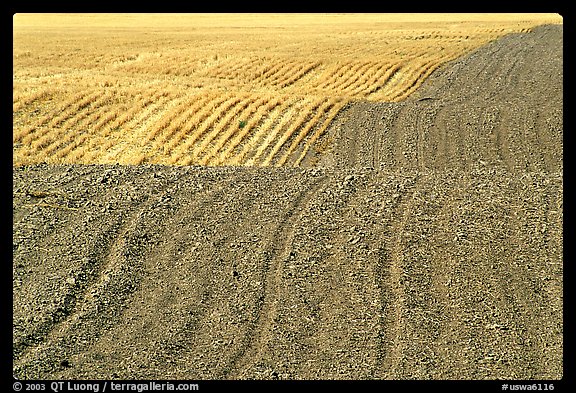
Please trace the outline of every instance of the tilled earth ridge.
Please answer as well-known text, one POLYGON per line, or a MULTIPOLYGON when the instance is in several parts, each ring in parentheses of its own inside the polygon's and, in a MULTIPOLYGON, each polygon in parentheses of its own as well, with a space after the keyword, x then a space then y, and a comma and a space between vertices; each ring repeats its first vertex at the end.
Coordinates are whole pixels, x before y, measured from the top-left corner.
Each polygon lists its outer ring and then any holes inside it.
POLYGON ((478 162, 490 167, 503 167, 514 173, 529 171, 556 172, 563 168, 563 28, 557 25, 537 27, 529 34, 511 34, 489 44, 435 71, 427 81, 403 103, 384 103, 360 102, 351 104, 337 116, 327 131, 324 143, 332 142, 333 148, 320 157, 309 157, 307 163, 346 168, 353 166, 392 170, 414 169, 419 170, 469 169, 478 162))
MULTIPOLYGON (((520 147, 508 139, 509 160, 472 155, 492 148, 462 151, 440 165, 441 160, 385 161, 388 128, 374 142, 377 154, 369 159, 361 137, 355 145, 342 143, 351 130, 342 125, 330 166, 309 169, 82 165, 17 167, 13 172, 13 373, 17 378, 286 379, 556 379, 562 377, 563 328, 562 319, 562 234, 563 212, 562 140, 544 145, 526 139, 520 147), (548 161, 535 159, 548 150, 548 161)), ((452 97, 442 108, 452 105, 475 110, 459 98, 459 77, 483 62, 494 80, 516 80, 503 90, 503 82, 482 83, 472 97, 483 94, 496 102, 513 102, 512 97, 534 97, 516 108, 524 114, 533 101, 560 100, 553 104, 532 107, 537 125, 544 119, 562 137, 561 27, 546 26, 528 34, 505 37, 433 76, 420 93, 452 97), (511 73, 506 61, 511 46, 521 55, 525 46, 538 57, 526 63, 520 58, 511 73), (525 79, 530 64, 539 74, 529 83, 525 79), (535 84, 546 88, 539 94, 535 84)), ((391 105, 357 103, 346 110, 364 106, 379 116, 364 115, 359 132, 383 119, 380 110, 391 105)), ((498 127, 506 122, 528 134, 514 113, 497 121, 498 127)), ((393 106, 409 120, 408 106, 434 102, 414 100, 393 106)), ((421 143, 417 157, 433 157, 421 143)), ((442 118, 457 116, 447 109, 442 118)))

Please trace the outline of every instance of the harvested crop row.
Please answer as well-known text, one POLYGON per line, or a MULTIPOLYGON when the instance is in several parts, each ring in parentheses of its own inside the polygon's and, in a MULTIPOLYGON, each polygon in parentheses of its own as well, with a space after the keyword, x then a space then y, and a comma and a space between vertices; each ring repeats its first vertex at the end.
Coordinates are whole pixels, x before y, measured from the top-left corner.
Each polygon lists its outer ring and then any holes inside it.
POLYGON ((335 100, 346 102, 361 100, 394 102, 403 101, 413 93, 431 73, 446 63, 505 34, 527 30, 541 23, 559 21, 556 15, 527 15, 523 17, 493 15, 487 21, 469 15, 456 24, 449 15, 434 21, 434 16, 413 16, 400 23, 388 21, 386 16, 352 15, 318 17, 270 15, 254 21, 256 27, 250 29, 233 15, 176 17, 179 24, 150 31, 149 27, 163 22, 163 17, 143 15, 132 19, 115 19, 119 26, 131 26, 119 35, 101 16, 92 16, 77 28, 81 16, 61 15, 63 31, 48 22, 54 15, 22 15, 16 16, 14 31, 13 164, 97 162, 233 165, 268 165, 279 162, 291 166, 304 160, 286 158, 295 151, 315 151, 318 138, 305 138, 309 130, 323 128, 322 114, 313 112, 318 107, 307 105, 298 110, 291 106, 282 112, 296 128, 289 127, 276 138, 258 137, 266 146, 261 147, 250 141, 252 135, 276 134, 276 121, 265 121, 271 116, 278 116, 268 96, 290 101, 292 97, 306 102, 335 100), (250 107, 222 104, 233 97, 250 100, 250 107), (245 129, 238 129, 239 120, 250 125, 245 129), (77 45, 89 38, 90 46, 77 45), (256 159, 264 152, 269 151, 263 160, 256 159), (302 25, 297 18, 308 21, 302 25))

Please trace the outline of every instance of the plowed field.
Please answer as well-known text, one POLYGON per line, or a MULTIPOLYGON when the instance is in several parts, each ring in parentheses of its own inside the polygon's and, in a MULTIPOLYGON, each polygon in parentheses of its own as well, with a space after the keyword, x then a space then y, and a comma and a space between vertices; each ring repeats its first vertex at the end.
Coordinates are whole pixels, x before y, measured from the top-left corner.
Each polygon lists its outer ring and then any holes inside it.
POLYGON ((349 101, 327 125, 315 148, 289 158, 285 164, 299 162, 300 167, 278 167, 40 164, 13 167, 13 373, 17 378, 234 379, 560 379, 563 374, 563 88, 562 25, 549 25, 499 38, 435 70, 423 84, 402 102, 349 101))

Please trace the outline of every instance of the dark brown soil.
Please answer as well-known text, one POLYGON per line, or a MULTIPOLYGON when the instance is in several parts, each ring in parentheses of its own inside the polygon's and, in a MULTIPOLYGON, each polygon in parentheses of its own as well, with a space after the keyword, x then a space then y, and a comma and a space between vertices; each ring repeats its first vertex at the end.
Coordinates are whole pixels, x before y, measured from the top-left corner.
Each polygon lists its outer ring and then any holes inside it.
POLYGON ((336 117, 325 139, 335 140, 329 154, 309 159, 309 163, 320 160, 321 164, 340 168, 361 167, 389 170, 469 170, 479 163, 488 167, 502 167, 514 173, 530 171, 558 172, 562 169, 563 103, 563 75, 562 26, 538 27, 530 34, 512 34, 490 44, 473 53, 438 70, 407 100, 401 103, 381 103, 363 102, 352 104, 336 117))
POLYGON ((395 104, 359 102, 349 106, 336 119, 323 140, 328 152, 307 158, 307 168, 265 168, 90 165, 17 167, 13 173, 13 374, 20 379, 479 379, 560 379, 563 372, 563 175, 562 26, 545 26, 526 34, 514 34, 490 44, 436 72, 410 100, 395 104))

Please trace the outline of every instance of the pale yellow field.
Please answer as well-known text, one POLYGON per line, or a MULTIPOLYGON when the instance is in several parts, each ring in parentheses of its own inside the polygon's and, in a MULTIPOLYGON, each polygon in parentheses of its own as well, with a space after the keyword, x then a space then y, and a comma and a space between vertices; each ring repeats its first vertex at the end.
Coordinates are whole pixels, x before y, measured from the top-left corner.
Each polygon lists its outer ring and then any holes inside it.
POLYGON ((562 22, 562 17, 552 14, 328 14, 162 14, 158 15, 136 14, 18 14, 14 17, 13 68, 13 164, 52 163, 157 163, 177 165, 298 165, 309 150, 317 148, 317 143, 330 122, 348 101, 361 100, 397 102, 406 99, 437 67, 508 33, 528 31, 537 25, 562 22))

